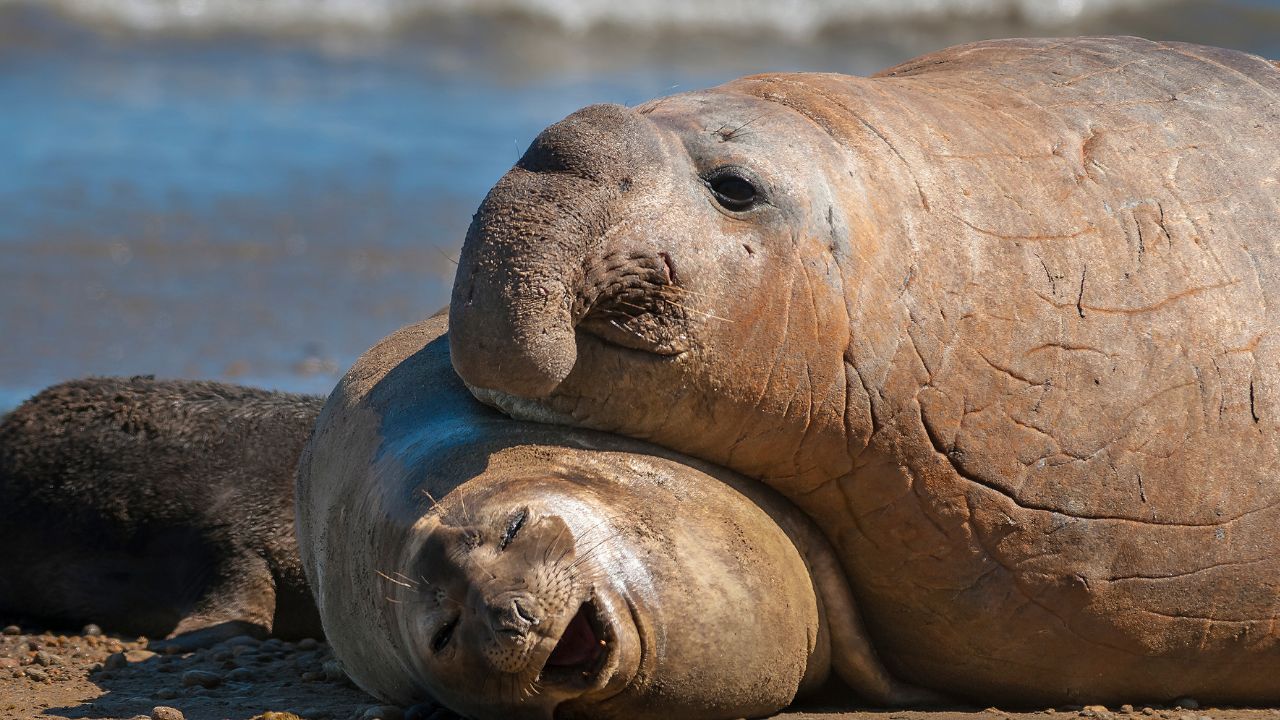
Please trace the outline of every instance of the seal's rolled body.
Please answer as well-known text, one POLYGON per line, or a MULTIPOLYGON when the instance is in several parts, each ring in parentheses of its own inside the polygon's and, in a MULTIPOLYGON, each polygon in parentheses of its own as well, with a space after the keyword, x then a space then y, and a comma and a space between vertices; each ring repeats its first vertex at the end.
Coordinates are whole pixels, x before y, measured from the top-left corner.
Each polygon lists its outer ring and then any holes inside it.
POLYGON ((405 705, 434 699, 471 717, 728 718, 769 714, 828 677, 832 642, 847 643, 849 596, 830 548, 807 519, 769 489, 709 467, 694 467, 627 438, 515 421, 476 402, 451 370, 443 317, 400 330, 361 357, 331 395, 300 465, 297 492, 299 545, 330 644, 355 683, 383 699, 405 705), (828 623, 827 610, 841 607, 839 618, 828 623))
POLYGON ((764 74, 627 108, 591 107, 548 129, 481 205, 461 255, 451 312, 454 365, 480 398, 519 416, 638 436, 764 480, 809 513, 839 548, 885 662, 907 680, 989 702, 1127 701, 1188 695, 1232 703, 1280 700, 1280 497, 1280 335, 1280 68, 1241 52, 1129 38, 992 41, 945 50, 866 78, 826 74, 764 74))

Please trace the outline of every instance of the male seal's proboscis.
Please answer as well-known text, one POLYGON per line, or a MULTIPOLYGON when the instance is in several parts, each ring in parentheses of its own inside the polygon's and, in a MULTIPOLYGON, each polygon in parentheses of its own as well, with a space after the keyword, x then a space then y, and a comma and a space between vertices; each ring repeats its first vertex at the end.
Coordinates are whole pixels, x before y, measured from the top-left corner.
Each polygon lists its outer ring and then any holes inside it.
POLYGON ((625 438, 513 420, 476 402, 452 371, 442 316, 392 334, 361 358, 333 391, 300 464, 297 501, 299 545, 329 640, 353 681, 384 700, 404 704, 433 700, 476 718, 732 718, 773 713, 836 673, 876 702, 916 702, 933 697, 890 679, 869 646, 846 581, 828 543, 804 515, 766 487, 625 438))
POLYGON ((451 306, 453 364, 479 397, 516 415, 627 434, 708 460, 768 483, 808 513, 837 547, 884 663, 904 680, 991 703, 1124 702, 1192 697, 1229 703, 1280 702, 1280 302, 1280 68, 1263 58, 1223 49, 1126 37, 990 41, 940 51, 867 78, 815 73, 759 75, 630 107, 593 105, 546 129, 483 202, 466 237, 451 306))

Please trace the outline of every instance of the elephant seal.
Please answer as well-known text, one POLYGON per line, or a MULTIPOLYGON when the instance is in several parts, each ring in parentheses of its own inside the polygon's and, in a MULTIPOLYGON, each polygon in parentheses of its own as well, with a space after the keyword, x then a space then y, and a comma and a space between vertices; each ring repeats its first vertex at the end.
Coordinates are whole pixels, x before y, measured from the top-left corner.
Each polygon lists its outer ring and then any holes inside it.
POLYGON ((324 399, 200 381, 165 381, 136 377, 81 379, 50 387, 18 407, 0 422, 0 572, 0 615, 29 617, 64 623, 95 622, 110 630, 171 639, 152 645, 190 650, 239 634, 322 637, 319 617, 304 580, 293 530, 293 476, 297 461, 324 399))
POLYGON ((629 108, 591 106, 546 129, 487 196, 467 231, 451 307, 453 365, 478 396, 518 417, 589 427, 642 438, 763 480, 810 514, 834 544, 857 593, 880 658, 902 680, 991 704, 1107 703, 1182 697, 1234 704, 1280 701, 1280 394, 1280 69, 1269 60, 1228 50, 1129 37, 989 41, 942 50, 866 78, 829 74, 763 74, 629 108))
POLYGON ((330 645, 352 679, 366 691, 396 704, 437 701, 454 711, 475 718, 738 718, 771 714, 822 683, 834 671, 862 695, 879 703, 916 703, 936 697, 896 682, 885 672, 868 643, 849 586, 830 547, 806 516, 764 486, 625 438, 512 420, 476 402, 451 370, 443 316, 395 332, 360 358, 333 391, 298 467, 298 541, 330 645))

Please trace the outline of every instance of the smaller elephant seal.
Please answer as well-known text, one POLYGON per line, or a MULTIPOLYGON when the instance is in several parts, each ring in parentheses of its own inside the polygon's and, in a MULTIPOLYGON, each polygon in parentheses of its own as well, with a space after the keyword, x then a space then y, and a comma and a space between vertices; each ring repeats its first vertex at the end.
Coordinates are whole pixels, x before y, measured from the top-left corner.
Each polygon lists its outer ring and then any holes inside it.
POLYGON ((880 703, 914 703, 933 697, 893 681, 875 656, 833 549, 805 516, 765 486, 626 438, 509 419, 475 401, 451 370, 444 318, 437 317, 391 335, 361 358, 334 390, 298 465, 298 543, 331 646, 352 679, 369 693, 401 705, 432 700, 473 718, 735 718, 768 715, 822 684, 834 672, 865 698, 880 703))
POLYGON ((0 590, 0 615, 30 617, 61 623, 93 622, 115 631, 171 638, 155 645, 194 649, 239 634, 320 637, 319 619, 300 567, 293 524, 293 472, 321 405, 322 399, 201 381, 165 381, 136 377, 75 380, 46 389, 0 420, 0 590))

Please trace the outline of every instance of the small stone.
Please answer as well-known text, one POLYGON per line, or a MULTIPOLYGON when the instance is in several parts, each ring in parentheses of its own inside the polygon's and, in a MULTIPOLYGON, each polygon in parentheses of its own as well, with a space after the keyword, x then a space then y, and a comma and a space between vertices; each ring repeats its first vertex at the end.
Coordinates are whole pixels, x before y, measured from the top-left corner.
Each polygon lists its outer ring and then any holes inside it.
POLYGON ((8 625, 3 628, 0 632, 1 633, 6 636, 15 636, 21 634, 21 628, 16 625, 8 625))
POLYGON ((167 700, 175 699, 181 695, 176 690, 169 688, 164 688, 153 694, 156 699, 167 700))
POLYGON ((214 688, 218 686, 222 683, 222 678, 217 674, 212 672, 199 670, 191 670, 182 674, 181 679, 182 686, 191 687, 198 686, 204 688, 214 688))
POLYGON ((231 638, 220 643, 221 646, 231 648, 241 646, 256 647, 261 644, 261 641, 251 636, 245 635, 239 635, 231 638))
POLYGON ((319 644, 314 638, 304 638, 299 640, 296 645, 297 649, 306 651, 315 650, 319 644))
POLYGON ((150 716, 151 720, 185 720, 184 714, 177 709, 166 706, 157 706, 153 708, 150 716))
POLYGON ((83 635, 93 637, 101 636, 103 634, 101 628, 95 624, 87 624, 82 628, 81 633, 83 635))
POLYGON ((26 676, 32 680, 38 682, 43 682, 49 679, 48 673, 44 670, 36 667, 28 667, 25 671, 26 676))
POLYGON ((361 716, 362 720, 403 720, 403 711, 398 707, 387 705, 368 707, 361 716))
POLYGON ((124 659, 128 663, 140 663, 151 659, 157 657, 157 653, 151 651, 139 649, 125 651, 122 655, 124 659))
POLYGON ((1144 706, 1141 710, 1141 714, 1149 716, 1155 715, 1156 712, 1155 709, 1149 706, 1144 706))
POLYGON ((291 712, 267 711, 251 718, 251 720, 304 720, 297 715, 291 712))
POLYGON ((433 703, 420 703, 406 709, 404 713, 404 720, 429 720, 433 715, 442 710, 442 707, 433 703))
POLYGON ((1083 708, 1082 711, 1087 712, 1099 713, 1103 713, 1108 712, 1108 708, 1104 705, 1088 705, 1083 708))
POLYGON ((1200 703, 1193 698, 1185 697, 1177 700, 1174 704, 1177 707, 1182 709, 1193 710, 1200 708, 1200 703))
POLYGON ((63 661, 61 657, 42 651, 41 651, 36 653, 34 660, 35 663, 44 667, 48 667, 62 664, 63 661))
POLYGON ((326 679, 332 682, 340 682, 345 681, 347 677, 339 661, 335 660, 329 660, 324 663, 322 670, 326 679))
POLYGON ((225 676, 228 681, 237 682, 253 682, 259 675, 248 668, 236 668, 229 671, 225 676))

